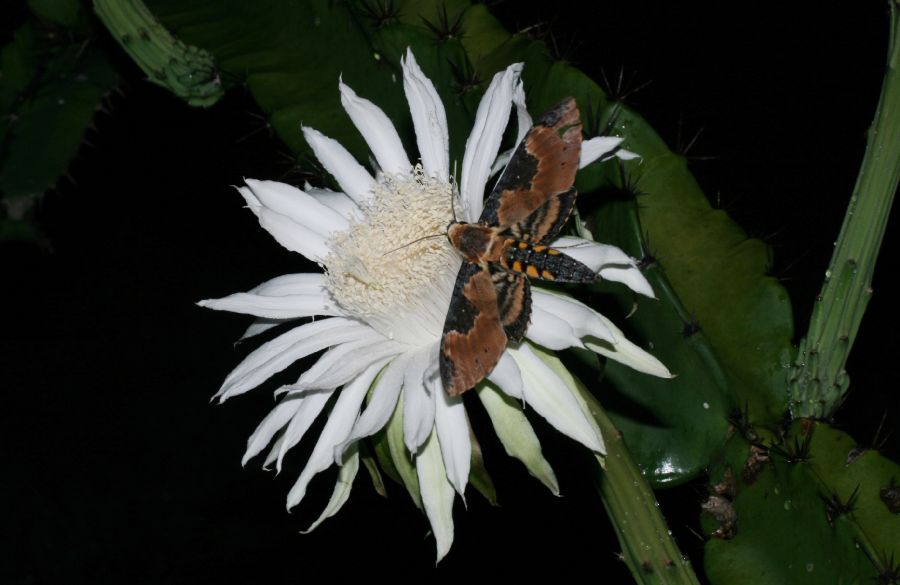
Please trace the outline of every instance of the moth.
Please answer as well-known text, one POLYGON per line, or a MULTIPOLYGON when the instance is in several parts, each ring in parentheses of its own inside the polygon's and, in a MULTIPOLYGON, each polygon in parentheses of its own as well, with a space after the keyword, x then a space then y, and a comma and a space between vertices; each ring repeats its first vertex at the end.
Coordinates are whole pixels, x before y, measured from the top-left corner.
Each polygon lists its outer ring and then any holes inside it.
POLYGON ((572 213, 577 193, 573 185, 581 154, 582 130, 579 111, 573 97, 562 101, 537 120, 520 143, 487 200, 479 221, 475 223, 451 221, 446 235, 463 259, 455 284, 443 331, 439 357, 439 368, 445 391, 452 396, 460 395, 482 381, 495 367, 509 342, 521 342, 529 325, 531 313, 530 279, 575 283, 597 282, 600 277, 584 264, 549 246, 572 213))

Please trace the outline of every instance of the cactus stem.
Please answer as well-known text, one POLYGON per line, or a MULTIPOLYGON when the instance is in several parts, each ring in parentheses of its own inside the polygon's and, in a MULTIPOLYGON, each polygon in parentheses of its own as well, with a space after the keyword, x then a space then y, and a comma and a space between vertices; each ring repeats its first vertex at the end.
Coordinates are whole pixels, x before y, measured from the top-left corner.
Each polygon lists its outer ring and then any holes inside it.
POLYGON ((144 72, 150 81, 168 89, 193 106, 207 107, 217 102, 224 94, 219 73, 212 55, 204 50, 184 44, 162 26, 141 0, 94 0, 94 8, 99 18, 122 47, 144 72), (137 38, 142 42, 134 42, 137 38))
POLYGON ((900 60, 900 10, 893 0, 890 4, 890 37, 887 66, 878 106, 869 132, 865 154, 828 270, 811 317, 808 333, 801 343, 801 349, 788 377, 791 396, 791 413, 794 418, 827 418, 841 403, 849 387, 849 381, 844 368, 871 294, 871 280, 895 193, 900 180, 900 60), (819 352, 823 357, 815 363, 804 363, 803 347, 819 352), (824 387, 815 382, 820 378, 836 381, 824 387))

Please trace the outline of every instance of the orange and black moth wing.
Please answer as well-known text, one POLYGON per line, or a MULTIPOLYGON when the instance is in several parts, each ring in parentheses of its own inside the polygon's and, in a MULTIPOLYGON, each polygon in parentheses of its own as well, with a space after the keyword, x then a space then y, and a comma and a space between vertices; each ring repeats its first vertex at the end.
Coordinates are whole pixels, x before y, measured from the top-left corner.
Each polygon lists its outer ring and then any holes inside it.
POLYGON ((562 101, 538 119, 520 143, 486 202, 479 224, 504 228, 503 233, 518 239, 540 244, 546 243, 556 237, 572 211, 577 193, 572 186, 579 166, 582 140, 580 114, 574 99, 570 97, 562 101))
POLYGON ((494 368, 506 347, 507 338, 499 311, 497 288, 489 271, 471 262, 463 261, 454 288, 444 329, 439 357, 439 368, 445 391, 451 396, 456 396, 473 387, 487 376, 494 368))

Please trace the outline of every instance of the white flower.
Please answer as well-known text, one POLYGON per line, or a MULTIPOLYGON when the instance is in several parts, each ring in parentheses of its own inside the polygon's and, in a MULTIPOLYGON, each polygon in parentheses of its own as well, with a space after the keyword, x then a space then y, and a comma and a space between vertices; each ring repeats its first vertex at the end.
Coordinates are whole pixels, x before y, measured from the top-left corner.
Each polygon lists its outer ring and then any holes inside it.
MULTIPOLYGON (((495 75, 480 104, 466 147, 458 186, 451 180, 446 114, 435 89, 409 51, 403 61, 403 83, 415 129, 421 163, 413 166, 394 127, 383 111, 339 82, 341 102, 368 145, 379 167, 374 174, 357 162, 339 143, 306 126, 301 130, 324 168, 334 176, 342 192, 250 179, 239 191, 262 225, 280 244, 322 265, 326 273, 283 275, 249 291, 199 303, 210 308, 250 314, 260 318, 246 331, 245 338, 289 320, 317 317, 261 345, 230 373, 216 396, 220 401, 247 392, 297 360, 326 349, 317 362, 293 384, 277 390, 284 396, 248 440, 244 463, 274 442, 265 461, 279 469, 285 453, 299 442, 333 394, 338 395, 309 460, 286 499, 289 510, 301 502, 312 477, 335 462, 342 466, 331 502, 315 525, 337 511, 346 499, 360 460, 355 442, 384 428, 399 403, 404 447, 413 455, 421 502, 436 537, 438 561, 448 552, 453 538, 452 508, 456 493, 463 495, 470 472, 471 447, 468 423, 461 397, 449 397, 443 389, 437 366, 440 340, 453 286, 462 259, 444 237, 409 243, 426 235, 444 234, 452 217, 451 200, 461 220, 476 222, 482 209, 486 186, 514 103, 517 113, 519 141, 532 123, 525 108, 519 63, 495 75)), ((530 472, 558 493, 555 477, 522 410, 523 401, 560 431, 598 453, 605 453, 603 437, 573 391, 571 381, 557 374, 527 343, 509 347, 488 379, 475 390, 507 452, 523 461, 530 472)), ((660 362, 632 343, 605 317, 572 298, 533 285, 533 313, 526 339, 551 350, 583 346, 646 373, 666 377, 671 375, 660 362)), ((561 238, 553 244, 600 273, 607 280, 620 282, 642 295, 654 295, 632 259, 617 248, 575 238, 561 238)), ((625 159, 632 154, 618 148, 621 139, 605 137, 585 142, 580 166, 617 153, 625 159)))

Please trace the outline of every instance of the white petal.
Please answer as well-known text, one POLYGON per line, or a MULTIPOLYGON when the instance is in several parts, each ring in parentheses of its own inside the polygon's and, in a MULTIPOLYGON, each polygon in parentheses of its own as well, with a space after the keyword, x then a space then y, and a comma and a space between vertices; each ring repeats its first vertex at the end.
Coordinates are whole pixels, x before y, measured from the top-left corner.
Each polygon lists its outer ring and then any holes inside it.
POLYGON ((390 174, 409 173, 412 167, 406 154, 399 136, 394 126, 384 112, 377 106, 368 100, 359 97, 351 88, 340 82, 339 86, 342 104, 353 122, 362 135, 379 164, 383 172, 390 174))
POLYGON ((251 179, 244 180, 262 206, 274 212, 289 218, 295 223, 304 227, 326 238, 336 231, 345 231, 349 226, 349 221, 343 216, 326 206, 296 187, 276 181, 262 181, 251 179))
POLYGON ((328 173, 333 176, 344 193, 358 204, 368 201, 372 195, 372 188, 375 181, 369 173, 340 143, 312 128, 302 126, 302 133, 319 161, 328 173))
MULTIPOLYGON (((308 393, 300 397, 300 406, 281 438, 280 445, 276 461, 276 470, 280 473, 283 459, 289 450, 301 441, 303 437, 325 406, 333 392, 329 390, 308 393)), ((284 399, 295 398, 289 396, 284 399)))
POLYGON ((402 386, 406 368, 409 361, 409 354, 402 354, 389 363, 376 381, 376 385, 365 409, 360 417, 356 422, 346 441, 336 447, 335 452, 335 462, 339 462, 345 449, 351 444, 361 438, 369 436, 379 431, 387 422, 395 410, 402 386))
POLYGON ((543 456, 539 440, 518 403, 509 396, 505 396, 490 385, 482 384, 477 387, 477 394, 489 416, 496 433, 508 455, 520 460, 526 467, 531 475, 535 477, 551 490, 554 495, 559 495, 559 488, 556 476, 550 465, 543 456))
POLYGON ((261 452, 269 443, 277 432, 281 430, 293 417, 301 405, 301 398, 286 398, 277 404, 252 433, 247 442, 247 447, 241 463, 243 467, 252 458, 261 452))
POLYGON ((321 292, 325 291, 325 276, 321 273, 297 273, 278 276, 262 283, 248 292, 255 294, 271 296, 278 296, 300 294, 307 294, 321 292))
POLYGON ((377 333, 377 337, 368 337, 357 341, 341 344, 327 351, 310 369, 303 373, 296 383, 284 388, 289 394, 302 393, 309 390, 334 388, 347 383, 373 364, 387 357, 396 355, 402 352, 402 345, 386 339, 377 333))
POLYGON ((512 98, 523 64, 517 63, 496 74, 480 102, 471 133, 467 140, 463 161, 460 185, 460 192, 468 221, 476 222, 482 213, 485 188, 492 164, 498 153, 504 131, 508 124, 512 98))
POLYGON ((238 341, 242 341, 251 337, 261 334, 270 329, 293 320, 294 319, 279 319, 257 318, 247 328, 238 341))
POLYGON ((623 283, 635 292, 655 299, 652 288, 637 266, 637 262, 617 247, 598 243, 573 237, 561 237, 554 241, 551 246, 559 249, 567 255, 583 263, 593 270, 597 271, 603 279, 623 283))
POLYGON ((446 469, 448 479, 460 495, 464 497, 464 493, 468 480, 471 462, 472 452, 468 421, 461 396, 450 397, 446 392, 435 392, 435 427, 440 444, 442 456, 446 469))
POLYGON ((509 353, 505 351, 492 371, 487 377, 487 379, 498 386, 507 395, 520 400, 524 398, 523 389, 523 383, 520 371, 515 361, 509 353))
POLYGON ((424 74, 418 65, 411 51, 407 49, 405 59, 401 58, 401 65, 403 69, 404 89, 408 101, 417 139, 417 143, 423 167, 427 175, 436 177, 445 182, 449 179, 449 133, 444 106, 433 84, 424 74))
POLYGON ((523 344, 518 348, 508 349, 518 364, 523 376, 525 401, 559 431, 597 452, 603 452, 603 441, 587 419, 573 393, 566 385, 532 350, 527 344, 523 344))
POLYGON ((436 540, 437 552, 436 564, 449 552, 452 545, 454 528, 453 524, 452 511, 454 499, 454 489, 448 480, 436 434, 432 432, 415 461, 423 506, 436 540))
POLYGON ((516 86, 512 96, 512 100, 516 108, 518 131, 516 142, 514 148, 519 145, 533 124, 532 119, 526 108, 525 99, 524 83, 520 80, 516 86))
POLYGON ((579 168, 583 168, 599 159, 608 158, 614 155, 610 154, 620 145, 624 138, 612 136, 597 136, 582 143, 582 147, 579 168))
POLYGON ((625 149, 620 149, 616 151, 615 156, 623 160, 631 160, 641 158, 641 155, 625 149))
POLYGON ((374 340, 379 335, 366 325, 354 320, 336 317, 301 325, 262 345, 247 356, 226 378, 221 388, 214 397, 223 401, 231 397, 245 392, 259 385, 276 373, 281 371, 297 360, 336 344, 344 343, 363 337, 374 340))
POLYGON ((358 447, 355 445, 349 449, 345 460, 340 468, 333 493, 328 503, 318 519, 314 522, 305 530, 300 532, 305 534, 311 532, 316 528, 325 520, 335 515, 349 498, 353 482, 357 474, 359 467, 359 456, 358 447))
POLYGON ((289 218, 274 212, 260 205, 250 205, 251 199, 248 195, 250 192, 249 188, 244 187, 238 189, 248 202, 248 206, 257 217, 261 226, 272 235, 275 240, 285 248, 298 253, 315 262, 320 263, 327 257, 329 251, 326 244, 327 238, 294 222, 289 218))
POLYGON ((282 444, 284 437, 283 433, 278 436, 270 448, 269 452, 267 454, 262 467, 265 470, 271 470, 272 466, 276 460, 282 444))
POLYGON ((249 293, 237 293, 218 299, 211 299, 199 301, 197 305, 217 310, 222 310, 272 319, 293 319, 314 316, 339 316, 344 314, 333 301, 329 295, 323 293, 300 295, 270 296, 256 295, 249 293))
POLYGON ((312 187, 307 182, 304 187, 304 191, 323 205, 333 210, 348 219, 362 219, 362 213, 357 204, 345 193, 333 191, 329 189, 312 187))
POLYGON ((563 319, 541 308, 535 303, 532 307, 531 322, 526 332, 526 337, 532 341, 548 349, 555 350, 560 350, 572 347, 583 347, 582 343, 569 324, 563 319))
POLYGON ((670 378, 674 377, 665 366, 656 358, 627 339, 623 333, 609 320, 601 315, 601 319, 605 321, 607 328, 611 330, 618 341, 613 345, 603 341, 588 339, 584 340, 585 347, 608 358, 621 363, 638 371, 663 378, 670 378))
POLYGON ((437 359, 437 350, 435 345, 415 353, 411 358, 404 377, 403 406, 403 419, 404 441, 410 453, 415 455, 431 432, 434 424, 435 408, 435 397, 436 393, 430 385, 425 383, 426 374, 433 366, 437 359))
MULTIPOLYGON (((605 340, 611 343, 616 343, 617 338, 609 329, 606 324, 608 321, 601 314, 572 297, 537 287, 532 287, 532 294, 533 306, 542 310, 565 322, 570 329, 575 338, 579 339, 590 336, 605 340)), ((576 343, 571 346, 582 347, 580 343, 576 343)))
POLYGON ((288 511, 299 503, 305 495, 308 482, 318 473, 329 467, 333 460, 333 450, 335 446, 345 440, 358 416, 361 404, 371 384, 378 372, 384 364, 383 360, 372 365, 352 382, 343 388, 332 410, 306 465, 288 495, 287 500, 288 511))
POLYGON ((505 168, 509 162, 515 149, 513 148, 503 152, 498 155, 490 169, 489 178, 494 176, 505 168))

